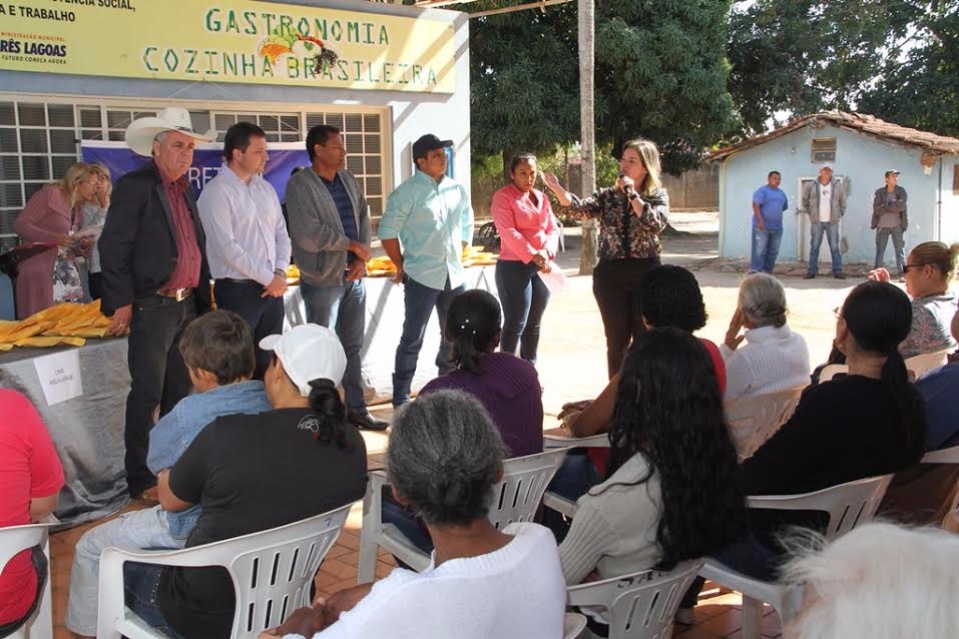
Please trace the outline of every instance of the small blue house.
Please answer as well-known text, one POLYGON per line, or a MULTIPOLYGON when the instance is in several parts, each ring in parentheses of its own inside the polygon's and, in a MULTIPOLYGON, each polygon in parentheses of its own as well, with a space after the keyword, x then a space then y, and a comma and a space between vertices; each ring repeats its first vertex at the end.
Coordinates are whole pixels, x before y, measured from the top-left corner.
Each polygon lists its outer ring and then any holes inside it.
MULTIPOLYGON (((907 190, 909 226, 905 236, 907 250, 923 241, 938 240, 948 243, 959 241, 959 139, 932 134, 901 126, 860 113, 824 112, 799 118, 781 128, 713 152, 706 160, 720 163, 719 180, 720 223, 719 252, 722 258, 749 258, 751 242, 752 193, 766 182, 768 173, 774 169, 782 174, 781 188, 785 190, 790 204, 785 214, 780 260, 808 261, 809 245, 808 216, 799 211, 801 190, 805 182, 817 179, 820 166, 828 162, 834 166, 834 177, 845 180, 848 206, 841 227, 845 263, 866 262, 871 266, 875 255, 875 233, 870 227, 873 194, 884 182, 884 171, 891 169, 900 170, 899 185, 907 190)), ((894 264, 891 242, 886 252, 886 265, 894 264)), ((829 253, 824 239, 821 261, 829 263, 829 253)))

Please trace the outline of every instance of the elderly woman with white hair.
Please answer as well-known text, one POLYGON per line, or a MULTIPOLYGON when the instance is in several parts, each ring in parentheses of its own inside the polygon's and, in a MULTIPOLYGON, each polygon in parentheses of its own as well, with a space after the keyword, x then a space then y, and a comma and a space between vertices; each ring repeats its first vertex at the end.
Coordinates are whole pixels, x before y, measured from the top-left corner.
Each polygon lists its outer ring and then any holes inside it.
POLYGON ((502 477, 503 443, 487 412, 475 398, 460 391, 440 390, 403 407, 394 418, 386 459, 389 479, 397 501, 410 506, 426 524, 435 545, 431 563, 421 574, 399 567, 381 581, 338 592, 327 601, 318 600, 313 607, 296 610, 281 627, 261 635, 261 639, 307 637, 315 639, 377 637, 396 639, 420 639, 425 637, 555 639, 562 637, 566 592, 556 544, 549 530, 533 523, 513 523, 498 531, 488 519, 493 487, 502 477))
POLYGON ((810 368, 808 348, 802 336, 792 332, 786 322, 787 309, 784 289, 777 279, 763 272, 746 276, 740 285, 737 309, 732 318, 723 344, 720 349, 726 366, 727 384, 724 397, 726 401, 742 397, 772 393, 808 384, 810 368))
POLYGON ((959 536, 938 529, 926 528, 911 529, 887 523, 872 522, 859 527, 828 544, 820 551, 803 551, 785 569, 787 582, 805 589, 802 610, 783 630, 784 639, 876 639, 908 637, 915 639, 935 639, 959 636, 959 615, 954 596, 959 586, 959 536))

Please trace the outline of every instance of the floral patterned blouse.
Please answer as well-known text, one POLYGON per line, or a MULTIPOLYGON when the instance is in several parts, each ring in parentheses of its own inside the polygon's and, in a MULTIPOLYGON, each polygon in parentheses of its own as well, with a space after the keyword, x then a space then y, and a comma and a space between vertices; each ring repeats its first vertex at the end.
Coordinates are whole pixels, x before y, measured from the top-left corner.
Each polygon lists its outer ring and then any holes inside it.
POLYGON ((601 260, 609 260, 629 258, 650 258, 658 256, 662 249, 659 236, 668 224, 668 194, 664 188, 660 187, 642 198, 645 202, 642 214, 638 216, 634 213, 632 205, 624 193, 614 188, 601 189, 588 198, 583 199, 571 194, 572 201, 569 207, 560 207, 558 211, 579 219, 595 218, 600 222, 598 255, 601 260))
POLYGON ((912 301, 913 320, 910 332, 898 348, 903 358, 945 350, 954 351, 957 347, 957 343, 951 334, 951 323, 953 316, 957 311, 957 299, 954 294, 947 292, 940 295, 933 295, 917 298, 912 301))

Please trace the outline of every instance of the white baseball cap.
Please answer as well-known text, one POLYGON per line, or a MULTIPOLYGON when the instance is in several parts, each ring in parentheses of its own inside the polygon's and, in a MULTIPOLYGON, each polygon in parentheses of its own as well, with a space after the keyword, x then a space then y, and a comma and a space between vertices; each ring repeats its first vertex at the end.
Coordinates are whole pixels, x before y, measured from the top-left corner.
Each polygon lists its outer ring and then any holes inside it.
POLYGON ((341 383, 347 364, 345 352, 336 334, 328 328, 315 324, 308 324, 297 325, 283 334, 266 336, 258 343, 261 349, 275 352, 286 373, 297 387, 302 397, 309 397, 311 389, 309 382, 318 379, 330 380, 337 385, 341 383))

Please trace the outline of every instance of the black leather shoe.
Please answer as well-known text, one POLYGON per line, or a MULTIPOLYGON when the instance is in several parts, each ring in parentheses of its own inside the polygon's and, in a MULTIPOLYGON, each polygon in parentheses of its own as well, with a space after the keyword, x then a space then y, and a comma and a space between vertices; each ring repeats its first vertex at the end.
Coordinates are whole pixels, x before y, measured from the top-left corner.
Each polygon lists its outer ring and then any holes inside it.
POLYGON ((385 431, 389 426, 388 422, 374 418, 369 412, 357 413, 359 412, 347 412, 346 418, 348 422, 353 424, 359 428, 374 431, 385 431))
POLYGON ((816 274, 807 272, 802 278, 806 280, 813 279, 816 277, 816 274))
POLYGON ((841 272, 837 272, 833 274, 834 279, 844 280, 846 279, 846 275, 841 272))

